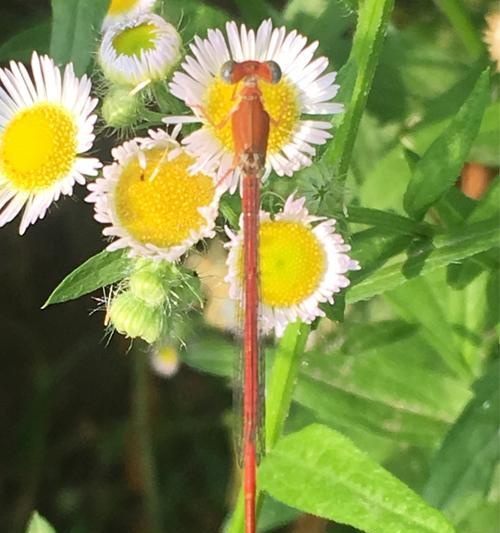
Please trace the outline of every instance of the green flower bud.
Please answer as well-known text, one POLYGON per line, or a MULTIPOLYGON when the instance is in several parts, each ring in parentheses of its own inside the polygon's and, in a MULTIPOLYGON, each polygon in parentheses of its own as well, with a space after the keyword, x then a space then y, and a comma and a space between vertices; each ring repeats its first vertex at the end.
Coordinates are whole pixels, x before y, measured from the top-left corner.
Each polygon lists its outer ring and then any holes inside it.
POLYGON ((118 332, 128 337, 135 338, 139 337, 151 344, 155 342, 160 338, 163 327, 163 307, 152 307, 136 296, 130 291, 125 291, 114 298, 111 303, 109 310, 109 318, 111 323, 118 332))
POLYGON ((161 276, 157 273, 150 270, 141 269, 132 273, 129 282, 131 292, 138 298, 149 305, 155 307, 161 306, 165 301, 167 296, 161 276))
POLYGON ((108 126, 115 128, 123 128, 132 126, 138 122, 144 107, 140 96, 130 93, 130 88, 116 86, 110 90, 104 99, 102 107, 102 116, 108 126))

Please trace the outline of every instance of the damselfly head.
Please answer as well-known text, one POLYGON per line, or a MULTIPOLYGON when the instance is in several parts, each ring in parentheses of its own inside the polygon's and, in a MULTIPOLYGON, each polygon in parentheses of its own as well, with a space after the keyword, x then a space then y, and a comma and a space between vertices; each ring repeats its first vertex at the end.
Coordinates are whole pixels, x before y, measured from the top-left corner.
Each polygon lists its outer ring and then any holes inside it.
POLYGON ((268 83, 275 84, 281 80, 282 74, 281 69, 275 61, 270 61, 262 62, 250 60, 238 63, 232 60, 229 60, 222 65, 220 72, 222 80, 229 84, 235 84, 247 78, 255 78, 260 79, 268 83))

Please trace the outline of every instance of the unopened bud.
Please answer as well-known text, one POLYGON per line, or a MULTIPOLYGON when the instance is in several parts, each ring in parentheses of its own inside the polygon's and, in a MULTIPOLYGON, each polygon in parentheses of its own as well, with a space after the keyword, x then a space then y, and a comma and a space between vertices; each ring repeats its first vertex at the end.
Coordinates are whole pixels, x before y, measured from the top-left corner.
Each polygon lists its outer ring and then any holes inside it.
POLYGON ((130 88, 117 86, 112 88, 109 93, 105 96, 102 107, 102 117, 108 126, 119 129, 135 125, 140 119, 144 107, 140 96, 131 93, 130 88))
POLYGON ((162 307, 156 307, 148 305, 141 299, 136 296, 130 291, 125 291, 114 298, 111 303, 109 310, 109 318, 111 323, 118 332, 128 337, 135 338, 139 337, 151 344, 157 341, 160 337, 162 333, 163 323, 163 311, 162 307))

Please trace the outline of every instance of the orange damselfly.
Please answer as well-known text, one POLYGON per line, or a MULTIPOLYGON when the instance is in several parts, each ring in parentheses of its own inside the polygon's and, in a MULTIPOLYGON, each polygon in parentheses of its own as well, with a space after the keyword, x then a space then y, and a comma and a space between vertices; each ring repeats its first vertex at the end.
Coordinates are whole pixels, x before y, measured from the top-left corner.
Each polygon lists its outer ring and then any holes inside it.
POLYGON ((258 245, 260 202, 260 181, 264 171, 271 118, 265 108, 258 82, 277 83, 281 80, 281 69, 275 61, 260 62, 251 60, 240 62, 228 61, 221 67, 221 76, 224 81, 235 85, 235 104, 230 113, 234 150, 234 166, 240 169, 242 177, 243 259, 243 359, 243 397, 242 410, 243 422, 240 447, 242 455, 244 473, 245 527, 246 533, 254 533, 256 528, 255 520, 256 490, 256 469, 260 453, 264 416, 263 392, 264 388, 264 365, 263 354, 259 349, 259 264, 258 245))

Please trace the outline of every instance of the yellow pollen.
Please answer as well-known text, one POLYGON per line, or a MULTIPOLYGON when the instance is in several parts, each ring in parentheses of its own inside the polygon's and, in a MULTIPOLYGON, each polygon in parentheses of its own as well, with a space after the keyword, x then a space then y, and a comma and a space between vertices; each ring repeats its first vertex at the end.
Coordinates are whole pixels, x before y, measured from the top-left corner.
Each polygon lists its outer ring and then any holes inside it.
POLYGON ((318 289, 324 275, 326 266, 326 259, 322 245, 311 229, 298 222, 288 221, 267 221, 261 223, 259 238, 260 270, 260 281, 262 302, 266 305, 274 307, 287 307, 301 303, 318 289))
POLYGON ((37 192, 48 188, 68 174, 75 160, 77 144, 77 127, 75 121, 66 109, 58 105, 44 102, 18 112, 6 126, 0 141, 0 163, 1 171, 16 189, 31 192, 37 192))
MULTIPOLYGON (((268 146, 268 154, 278 153, 291 139, 300 118, 300 111, 298 99, 295 89, 286 79, 282 79, 278 84, 271 84, 261 81, 259 83, 264 105, 271 118, 268 146)), ((228 150, 233 151, 231 119, 223 127, 219 127, 221 122, 228 116, 235 104, 233 96, 238 90, 238 86, 227 84, 218 77, 209 87, 204 99, 204 111, 212 124, 209 126, 214 134, 228 150)))
POLYGON ((195 162, 192 158, 183 153, 171 161, 167 161, 164 155, 164 149, 154 149, 146 152, 146 169, 141 168, 137 159, 130 161, 121 173, 115 192, 115 210, 121 225, 127 230, 130 235, 142 244, 148 243, 164 248, 182 244, 190 235, 192 231, 198 232, 206 223, 205 219, 198 211, 199 207, 208 206, 214 198, 215 188, 212 179, 203 174, 189 175, 188 168, 195 162))
POLYGON ((134 7, 135 7, 139 0, 111 0, 110 6, 108 10, 108 14, 113 16, 122 14, 126 13, 134 7))
POLYGON ((131 28, 127 28, 123 30, 113 38, 113 46, 115 50, 119 55, 134 56, 140 56, 142 52, 154 49, 155 47, 155 39, 157 35, 157 27, 151 23, 145 23, 131 28))

